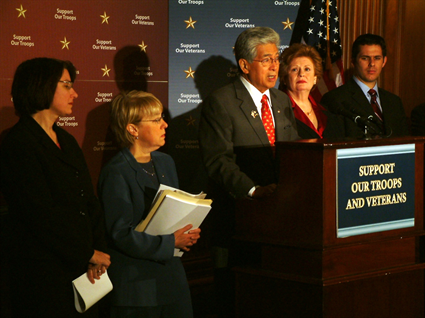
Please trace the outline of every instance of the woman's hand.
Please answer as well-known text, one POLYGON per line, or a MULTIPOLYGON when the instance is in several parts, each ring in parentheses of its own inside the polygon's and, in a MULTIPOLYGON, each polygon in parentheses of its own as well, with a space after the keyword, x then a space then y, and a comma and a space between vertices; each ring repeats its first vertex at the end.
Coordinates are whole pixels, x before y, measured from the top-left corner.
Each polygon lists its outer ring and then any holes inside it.
POLYGON ((105 266, 101 265, 98 265, 89 263, 87 271, 87 275, 91 283, 93 284, 95 283, 95 279, 98 280, 100 279, 100 276, 106 272, 106 270, 105 266))
POLYGON ((95 251, 92 257, 89 262, 87 273, 87 275, 91 283, 93 284, 95 283, 95 279, 100 279, 100 276, 105 273, 106 269, 110 266, 111 263, 109 255, 100 251, 95 250, 95 251))
POLYGON ((185 227, 174 232, 175 240, 175 247, 185 251, 190 251, 190 246, 192 246, 198 242, 196 241, 200 238, 200 234, 201 230, 199 228, 191 230, 192 226, 193 225, 189 224, 185 226, 185 227))

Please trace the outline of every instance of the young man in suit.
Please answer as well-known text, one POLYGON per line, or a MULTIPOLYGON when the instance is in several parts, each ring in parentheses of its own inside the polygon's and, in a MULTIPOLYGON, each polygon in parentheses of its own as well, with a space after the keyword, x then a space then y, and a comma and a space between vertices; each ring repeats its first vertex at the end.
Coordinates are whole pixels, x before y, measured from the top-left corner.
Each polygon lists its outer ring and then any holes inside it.
POLYGON ((364 119, 369 119, 370 124, 369 131, 372 135, 379 135, 383 137, 391 137, 404 136, 409 134, 405 113, 401 99, 397 96, 377 86, 377 81, 382 70, 387 63, 386 46, 384 39, 380 36, 372 34, 365 34, 359 36, 354 42, 352 48, 352 63, 354 70, 354 76, 345 84, 325 94, 320 103, 333 112, 345 116, 345 137, 362 138, 365 133, 364 124, 358 125, 353 120, 355 116, 360 116, 364 119))
MULTIPOLYGON (((252 197, 253 199, 262 198, 272 193, 275 189, 278 181, 277 160, 274 143, 280 141, 287 141, 299 139, 289 97, 284 93, 274 88, 278 78, 280 37, 273 29, 265 27, 254 27, 241 33, 235 43, 234 51, 240 75, 234 82, 219 89, 205 99, 202 108, 199 131, 200 146, 203 158, 212 186, 208 192, 213 198, 213 207, 209 217, 213 230, 212 244, 217 252, 213 255, 217 269, 215 279, 220 298, 217 303, 223 311, 218 315, 231 316, 232 299, 231 276, 229 269, 232 263, 228 258, 228 250, 234 230, 235 198, 252 197), (269 114, 269 126, 265 127, 263 122, 269 114)), ((230 258, 236 255, 231 252, 230 258)))
POLYGON ((411 115, 411 127, 412 135, 417 136, 425 136, 425 103, 424 103, 417 106, 412 110, 411 115))

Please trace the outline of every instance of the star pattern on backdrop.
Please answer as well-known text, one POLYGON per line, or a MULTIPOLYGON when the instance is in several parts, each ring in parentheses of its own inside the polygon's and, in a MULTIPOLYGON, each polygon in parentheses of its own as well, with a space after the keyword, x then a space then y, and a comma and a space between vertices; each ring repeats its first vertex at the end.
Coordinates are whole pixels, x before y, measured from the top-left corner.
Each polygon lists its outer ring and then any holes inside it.
POLYGON ((144 44, 144 41, 141 42, 143 43, 138 45, 141 49, 141 51, 146 52, 147 45, 144 44))
POLYGON ((194 124, 196 120, 191 116, 190 116, 184 120, 188 121, 187 122, 187 126, 194 126, 194 124))
POLYGON ((194 75, 195 71, 191 69, 193 68, 189 67, 189 69, 184 71, 187 75, 186 74, 186 79, 190 77, 194 78, 194 75))
POLYGON ((183 21, 187 24, 186 29, 188 29, 189 27, 193 27, 191 28, 195 29, 194 25, 197 21, 192 20, 192 17, 190 16, 189 20, 185 20, 183 21))
POLYGON ((69 46, 68 46, 70 43, 70 41, 67 41, 66 37, 63 38, 65 39, 59 42, 63 44, 62 49, 66 48, 67 49, 69 50, 69 46))
POLYGON ((102 19, 102 24, 106 22, 108 24, 109 24, 108 20, 110 16, 107 16, 105 11, 104 10, 104 15, 100 15, 100 16, 102 19))
POLYGON ((25 12, 28 10, 24 9, 23 8, 22 4, 21 3, 20 8, 16 8, 17 12, 18 10, 19 12, 18 18, 22 16, 25 18, 26 18, 25 16, 25 12))
POLYGON ((294 22, 290 22, 289 18, 289 16, 285 22, 282 22, 283 25, 284 23, 284 30, 288 28, 291 30, 292 30, 292 24, 294 24, 294 22))
POLYGON ((107 65, 105 63, 105 67, 100 69, 104 72, 103 75, 103 76, 107 75, 109 78, 109 71, 112 69, 108 69, 107 65))

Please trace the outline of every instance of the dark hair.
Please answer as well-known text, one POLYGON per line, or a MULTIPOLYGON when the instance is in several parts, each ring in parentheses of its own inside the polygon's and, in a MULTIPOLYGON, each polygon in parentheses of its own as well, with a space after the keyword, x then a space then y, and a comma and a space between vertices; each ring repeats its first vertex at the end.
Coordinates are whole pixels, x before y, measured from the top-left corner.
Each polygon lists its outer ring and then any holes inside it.
POLYGON ((367 45, 378 45, 381 47, 383 56, 384 58, 387 54, 385 41, 382 37, 378 35, 372 34, 364 34, 357 37, 352 46, 352 61, 356 61, 355 60, 360 51, 360 46, 367 45))
POLYGON ((294 59, 300 57, 305 57, 310 58, 313 63, 314 69, 314 75, 317 76, 317 81, 321 81, 320 80, 323 74, 322 59, 320 55, 314 47, 307 45, 299 43, 294 43, 287 48, 283 51, 280 57, 280 61, 279 76, 280 82, 279 89, 286 89, 287 87, 285 81, 288 75, 289 66, 294 59))
POLYGON ((239 65, 239 59, 246 59, 250 64, 257 55, 257 45, 270 44, 270 43, 275 44, 279 49, 280 42, 280 38, 278 33, 272 29, 268 27, 256 27, 245 30, 238 37, 235 44, 234 48, 234 52, 238 68, 240 72, 242 72, 239 65))
POLYGON ((44 109, 49 109, 52 104, 57 85, 65 69, 69 71, 71 82, 74 82, 76 75, 76 69, 72 63, 68 61, 64 61, 50 58, 35 58, 30 60, 25 61, 19 65, 15 72, 11 92, 16 114, 20 117, 26 115, 32 115, 44 109))

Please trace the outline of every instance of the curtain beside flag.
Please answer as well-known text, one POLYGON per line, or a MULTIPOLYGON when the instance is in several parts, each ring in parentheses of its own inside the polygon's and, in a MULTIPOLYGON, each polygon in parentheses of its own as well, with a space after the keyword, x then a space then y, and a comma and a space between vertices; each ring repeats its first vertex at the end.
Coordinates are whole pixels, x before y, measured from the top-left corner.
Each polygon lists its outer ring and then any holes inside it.
POLYGON ((323 79, 317 84, 317 88, 311 93, 313 97, 316 101, 320 101, 323 94, 343 84, 343 77, 342 48, 340 36, 339 21, 336 0, 302 0, 299 9, 290 43, 304 43, 315 47, 321 56, 323 63, 323 79))

